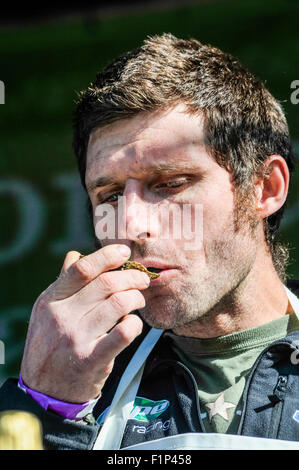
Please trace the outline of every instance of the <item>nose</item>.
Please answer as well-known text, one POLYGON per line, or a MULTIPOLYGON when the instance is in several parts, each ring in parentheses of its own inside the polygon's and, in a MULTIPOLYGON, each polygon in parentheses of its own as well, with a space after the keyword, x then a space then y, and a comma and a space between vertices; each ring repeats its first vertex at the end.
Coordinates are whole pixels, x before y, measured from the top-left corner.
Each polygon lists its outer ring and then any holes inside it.
POLYGON ((159 223, 157 214, 155 214, 154 204, 150 200, 146 200, 142 183, 134 179, 130 179, 126 181, 126 186, 123 193, 122 203, 122 207, 119 207, 118 221, 119 225, 119 232, 122 238, 134 241, 151 238, 157 238, 159 235, 159 223))

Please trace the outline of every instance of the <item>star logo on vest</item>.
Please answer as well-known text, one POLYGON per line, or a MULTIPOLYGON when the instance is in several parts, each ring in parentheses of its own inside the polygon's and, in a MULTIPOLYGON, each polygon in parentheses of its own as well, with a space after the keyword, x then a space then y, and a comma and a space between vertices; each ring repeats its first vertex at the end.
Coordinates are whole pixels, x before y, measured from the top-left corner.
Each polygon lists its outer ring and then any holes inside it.
POLYGON ((299 422, 299 410, 296 410, 293 416, 293 419, 298 422, 299 422))
POLYGON ((234 408, 237 406, 229 402, 225 402, 224 399, 224 393, 222 393, 216 400, 216 401, 211 403, 207 403, 206 405, 209 409, 209 417, 210 421, 212 420, 213 416, 218 415, 219 415, 227 421, 229 420, 227 409, 234 408))

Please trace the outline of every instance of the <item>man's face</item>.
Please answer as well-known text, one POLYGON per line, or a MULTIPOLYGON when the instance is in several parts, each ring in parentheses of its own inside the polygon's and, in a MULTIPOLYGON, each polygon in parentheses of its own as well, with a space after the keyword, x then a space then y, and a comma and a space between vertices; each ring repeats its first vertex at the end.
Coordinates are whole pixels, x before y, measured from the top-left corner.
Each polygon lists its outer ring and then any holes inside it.
MULTIPOLYGON (((150 267, 163 268, 160 277, 152 282, 144 294, 147 305, 139 312, 152 327, 167 329, 177 329, 217 310, 221 304, 247 276, 255 261, 258 243, 256 234, 245 225, 237 232, 234 224, 235 192, 230 173, 219 165, 208 153, 204 144, 203 121, 201 117, 187 114, 185 107, 181 105, 166 112, 141 113, 132 118, 119 121, 95 130, 91 135, 87 155, 86 184, 94 211, 104 204, 111 204, 116 233, 109 238, 100 240, 103 245, 114 243, 125 243, 131 247, 131 259, 150 267), (192 231, 196 226, 203 234, 192 245, 182 227, 188 224, 192 231), (175 207, 180 215, 184 215, 184 208, 188 207, 184 217, 175 218, 174 223, 166 224, 165 214, 175 207), (125 203, 126 211, 119 202, 125 203)), ((94 215, 95 229, 100 218, 94 215)), ((174 222, 171 215, 169 221, 174 222)))

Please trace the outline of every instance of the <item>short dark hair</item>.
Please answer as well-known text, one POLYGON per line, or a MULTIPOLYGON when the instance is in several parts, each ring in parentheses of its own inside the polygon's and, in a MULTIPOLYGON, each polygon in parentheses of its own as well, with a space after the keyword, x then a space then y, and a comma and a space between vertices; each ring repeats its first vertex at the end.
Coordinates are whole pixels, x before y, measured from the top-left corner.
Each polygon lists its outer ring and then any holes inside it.
MULTIPOLYGON (((294 169, 294 161, 287 122, 281 105, 266 88, 264 84, 230 55, 210 45, 204 45, 194 39, 186 40, 177 38, 170 33, 147 38, 140 47, 119 57, 98 74, 94 82, 85 90, 80 92, 73 119, 74 133, 73 145, 82 183, 85 190, 86 155, 90 133, 94 129, 137 114, 142 111, 151 111, 170 107, 183 102, 191 114, 200 113, 204 115, 206 147, 218 163, 231 172, 235 186, 242 202, 246 201, 245 195, 250 193, 255 175, 261 176, 265 169, 264 163, 270 155, 277 154, 283 156, 291 173, 294 169)), ((284 205, 277 211, 264 220, 265 238, 270 249, 275 267, 281 278, 285 278, 285 268, 288 256, 288 249, 274 239, 284 211, 284 205)))

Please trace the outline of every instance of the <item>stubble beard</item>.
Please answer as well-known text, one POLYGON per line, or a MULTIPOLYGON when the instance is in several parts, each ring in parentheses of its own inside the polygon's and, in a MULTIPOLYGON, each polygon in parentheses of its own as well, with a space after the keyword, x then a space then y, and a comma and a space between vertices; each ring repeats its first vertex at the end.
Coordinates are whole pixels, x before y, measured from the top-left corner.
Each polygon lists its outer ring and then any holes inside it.
POLYGON ((236 253, 231 261, 230 266, 224 266, 224 252, 230 256, 231 250, 227 251, 225 246, 220 247, 218 245, 213 252, 214 261, 219 260, 219 264, 209 265, 209 273, 198 272, 190 273, 188 277, 182 275, 184 281, 177 287, 176 292, 159 296, 143 308, 140 312, 143 319, 152 327, 159 329, 170 329, 180 334, 186 335, 189 330, 191 334, 194 330, 195 322, 199 326, 204 324, 220 313, 228 311, 234 312, 237 301, 237 291, 245 281, 251 269, 253 261, 253 257, 249 257, 236 259, 236 253))
POLYGON ((152 327, 159 329, 169 329, 180 335, 193 336, 194 332, 202 329, 218 315, 228 311, 232 315, 237 314, 239 298, 256 258, 257 248, 256 229, 258 222, 254 211, 249 209, 239 217, 237 204, 232 219, 221 235, 221 239, 215 240, 205 246, 206 263, 204 268, 198 267, 181 273, 181 279, 174 292, 157 297, 140 311, 142 318, 152 327))

